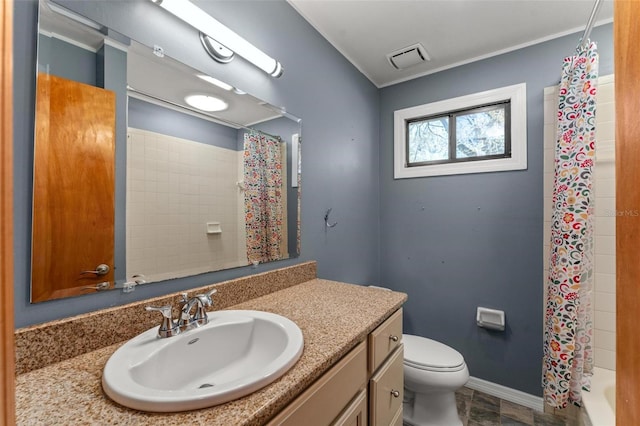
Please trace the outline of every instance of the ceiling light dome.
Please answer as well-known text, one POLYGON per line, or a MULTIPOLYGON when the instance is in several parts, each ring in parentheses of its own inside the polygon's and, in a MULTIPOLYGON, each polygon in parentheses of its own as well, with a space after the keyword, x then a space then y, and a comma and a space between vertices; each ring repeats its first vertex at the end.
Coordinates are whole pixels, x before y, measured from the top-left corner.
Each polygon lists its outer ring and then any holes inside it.
POLYGON ((212 112, 226 110, 228 107, 228 103, 221 99, 210 95, 194 94, 185 97, 185 101, 191 106, 200 110, 208 112, 212 112))

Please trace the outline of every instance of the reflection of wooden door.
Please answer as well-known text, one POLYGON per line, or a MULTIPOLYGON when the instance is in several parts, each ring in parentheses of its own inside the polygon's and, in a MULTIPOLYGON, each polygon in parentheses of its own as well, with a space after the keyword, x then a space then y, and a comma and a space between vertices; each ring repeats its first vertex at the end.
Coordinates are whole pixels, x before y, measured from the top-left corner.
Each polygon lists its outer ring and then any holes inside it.
POLYGON ((31 301, 35 302, 92 292, 86 288, 107 281, 113 283, 114 234, 115 114, 115 94, 110 91, 41 73, 37 83, 34 176, 32 256, 32 284, 31 301), (107 264, 111 269, 105 276, 81 272, 94 270, 98 264, 107 264))
POLYGON ((640 299, 640 264, 638 255, 640 247, 640 219, 637 215, 640 208, 640 189, 638 185, 640 178, 640 170, 638 166, 640 159, 640 126, 637 113, 640 109, 640 58, 637 53, 637 48, 640 41, 640 3, 635 1, 615 1, 614 6, 615 95, 616 119, 615 155, 616 169, 616 327, 617 334, 616 351, 616 425, 640 425, 640 341, 638 334, 638 310, 640 299))

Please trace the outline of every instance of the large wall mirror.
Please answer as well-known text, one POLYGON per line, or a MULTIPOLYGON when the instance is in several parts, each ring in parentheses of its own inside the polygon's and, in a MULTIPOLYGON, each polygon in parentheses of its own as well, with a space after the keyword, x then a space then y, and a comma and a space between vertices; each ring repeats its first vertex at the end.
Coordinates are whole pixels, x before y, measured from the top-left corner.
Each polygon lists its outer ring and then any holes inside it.
POLYGON ((164 55, 161 46, 146 46, 45 0, 40 1, 35 132, 31 303, 130 286, 131 282, 149 283, 299 256, 299 191, 301 120, 240 90, 164 55))

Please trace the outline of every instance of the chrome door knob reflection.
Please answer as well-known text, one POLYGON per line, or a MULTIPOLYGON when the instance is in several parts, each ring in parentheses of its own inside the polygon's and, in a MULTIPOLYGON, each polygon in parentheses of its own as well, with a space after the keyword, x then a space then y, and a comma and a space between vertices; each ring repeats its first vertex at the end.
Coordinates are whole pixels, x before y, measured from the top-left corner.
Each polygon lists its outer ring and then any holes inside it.
POLYGON ((82 271, 81 274, 90 274, 101 275, 105 275, 110 271, 110 267, 108 265, 104 264, 100 264, 92 271, 82 271))

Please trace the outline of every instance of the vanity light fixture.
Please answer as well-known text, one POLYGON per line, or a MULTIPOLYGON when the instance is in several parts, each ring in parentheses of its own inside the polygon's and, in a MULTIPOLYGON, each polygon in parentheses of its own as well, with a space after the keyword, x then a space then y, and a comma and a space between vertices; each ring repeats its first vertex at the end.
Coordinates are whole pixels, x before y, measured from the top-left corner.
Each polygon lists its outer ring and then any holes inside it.
POLYGON ((186 103, 193 107, 203 111, 209 112, 213 112, 225 110, 228 108, 228 103, 221 99, 209 95, 195 94, 184 97, 185 98, 186 103))
POLYGON ((233 86, 230 85, 212 77, 207 75, 201 74, 197 74, 197 77, 224 90, 229 91, 233 89, 233 86))
POLYGON ((279 62, 269 56, 227 27, 187 0, 150 0, 201 32, 208 37, 215 40, 219 44, 247 60, 273 77, 280 77, 283 72, 283 67, 279 62))

